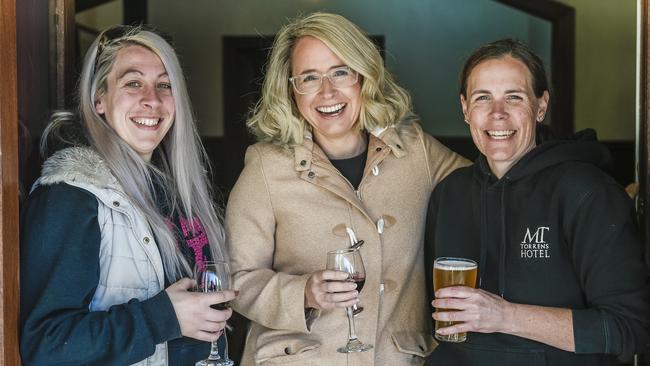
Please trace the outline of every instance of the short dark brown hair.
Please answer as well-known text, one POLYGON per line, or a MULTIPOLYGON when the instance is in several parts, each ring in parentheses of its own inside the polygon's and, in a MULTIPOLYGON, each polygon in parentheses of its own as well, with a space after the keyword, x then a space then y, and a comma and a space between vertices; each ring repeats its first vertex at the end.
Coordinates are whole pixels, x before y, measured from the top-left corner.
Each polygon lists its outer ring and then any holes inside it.
POLYGON ((530 72, 532 77, 532 85, 533 91, 536 97, 541 97, 545 91, 549 91, 549 86, 546 74, 542 60, 526 45, 519 41, 511 39, 504 39, 483 45, 476 50, 468 57, 463 66, 460 76, 460 94, 467 98, 467 83, 469 76, 473 69, 481 63, 487 60, 501 58, 506 56, 510 56, 522 62, 530 72))

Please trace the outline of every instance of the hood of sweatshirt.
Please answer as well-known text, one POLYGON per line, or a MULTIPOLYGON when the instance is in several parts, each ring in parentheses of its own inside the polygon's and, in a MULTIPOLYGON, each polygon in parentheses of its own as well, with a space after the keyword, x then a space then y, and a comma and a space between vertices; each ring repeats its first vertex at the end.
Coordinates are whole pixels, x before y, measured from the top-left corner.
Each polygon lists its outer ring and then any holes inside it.
MULTIPOLYGON (((507 188, 528 177, 549 167, 571 161, 577 161, 592 164, 606 171, 611 162, 611 155, 605 146, 599 143, 595 131, 591 129, 587 129, 574 134, 570 139, 545 142, 537 146, 523 157, 505 174, 499 179, 491 172, 486 157, 481 154, 474 165, 474 177, 480 185, 481 218, 480 253, 479 268, 486 268, 487 260, 489 235, 488 230, 500 230, 498 276, 498 292, 503 298, 506 284, 506 269, 507 244, 505 239, 507 235, 507 188), (488 217, 488 189, 499 191, 501 213, 499 218, 488 217), (499 224, 495 225, 498 220, 499 224)), ((478 285, 481 286, 483 279, 483 274, 479 271, 478 285)))

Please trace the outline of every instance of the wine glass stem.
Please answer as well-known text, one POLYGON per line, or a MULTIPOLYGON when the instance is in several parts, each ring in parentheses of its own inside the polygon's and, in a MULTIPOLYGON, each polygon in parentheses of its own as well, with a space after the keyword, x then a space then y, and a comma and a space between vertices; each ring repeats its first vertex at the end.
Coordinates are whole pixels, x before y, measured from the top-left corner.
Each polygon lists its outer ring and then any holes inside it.
POLYGON ((228 361, 229 360, 228 351, 228 343, 226 329, 225 327, 223 331, 223 336, 225 345, 224 352, 224 360, 228 361))
POLYGON ((211 342, 211 347, 210 354, 208 358, 208 360, 220 360, 221 358, 219 354, 218 344, 218 340, 214 340, 216 341, 211 342))
POLYGON ((357 340, 358 339, 356 333, 354 318, 353 311, 352 307, 347 307, 346 310, 347 315, 349 324, 349 341, 357 340))

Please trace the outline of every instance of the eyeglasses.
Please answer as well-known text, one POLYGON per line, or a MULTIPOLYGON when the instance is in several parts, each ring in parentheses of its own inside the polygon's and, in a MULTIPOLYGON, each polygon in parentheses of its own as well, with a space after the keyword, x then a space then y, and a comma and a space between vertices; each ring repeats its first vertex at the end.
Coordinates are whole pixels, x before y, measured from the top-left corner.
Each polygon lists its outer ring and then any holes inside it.
POLYGON ((297 93, 302 95, 315 93, 321 90, 324 76, 328 78, 333 87, 338 88, 348 87, 354 85, 358 80, 358 73, 347 66, 343 66, 332 69, 325 73, 311 72, 291 77, 289 79, 297 93))

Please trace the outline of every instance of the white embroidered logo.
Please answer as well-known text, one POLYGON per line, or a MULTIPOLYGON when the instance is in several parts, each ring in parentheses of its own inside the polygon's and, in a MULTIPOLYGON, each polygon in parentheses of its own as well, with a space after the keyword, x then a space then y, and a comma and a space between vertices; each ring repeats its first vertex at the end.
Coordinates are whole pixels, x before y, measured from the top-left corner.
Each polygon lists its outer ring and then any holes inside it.
POLYGON ((526 232, 523 240, 520 245, 521 247, 521 258, 551 258, 548 252, 549 248, 549 244, 544 240, 544 234, 551 229, 548 227, 539 227, 531 232, 530 228, 526 228, 526 232))

